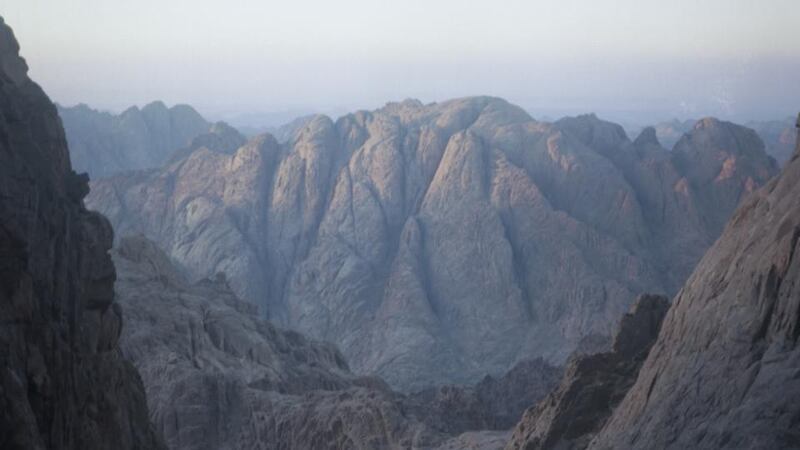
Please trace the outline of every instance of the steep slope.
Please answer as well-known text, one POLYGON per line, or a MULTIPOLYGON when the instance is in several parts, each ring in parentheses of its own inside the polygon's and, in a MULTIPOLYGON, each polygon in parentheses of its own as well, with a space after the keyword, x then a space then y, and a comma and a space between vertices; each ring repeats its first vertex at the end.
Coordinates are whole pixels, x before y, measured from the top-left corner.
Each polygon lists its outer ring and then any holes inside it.
MULTIPOLYGON (((307 339, 295 332, 283 331, 256 316, 255 306, 235 298, 223 276, 190 284, 161 250, 141 236, 122 238, 113 254, 120 276, 115 288, 127 322, 121 338, 123 350, 142 373, 154 422, 172 449, 282 448, 287 449, 430 448, 452 439, 468 439, 483 429, 504 430, 514 423, 509 419, 521 413, 520 403, 538 401, 556 382, 561 371, 540 361, 524 364, 500 379, 487 379, 474 387, 442 387, 440 392, 427 392, 408 397, 392 392, 379 378, 358 378, 350 372, 341 354, 334 347, 307 339), (473 434, 457 437, 472 429, 473 434)), ((498 447, 497 433, 489 433, 491 448, 498 447)))
POLYGON ((666 152, 648 130, 632 143, 620 127, 590 115, 562 120, 554 124, 536 122, 520 109, 498 98, 478 97, 427 105, 411 100, 345 116, 334 122, 321 115, 309 120, 290 142, 281 145, 265 134, 230 154, 202 147, 156 171, 123 174, 93 183, 88 204, 108 216, 118 231, 142 233, 159 244, 196 279, 224 272, 237 295, 258 305, 271 320, 339 346, 357 373, 377 373, 395 387, 410 391, 445 382, 474 383, 488 374, 502 374, 516 362, 540 356, 560 364, 586 335, 609 336, 614 323, 641 291, 674 294, 723 227, 720 218, 730 213, 739 197, 766 181, 777 169, 756 139, 731 140, 729 136, 751 136, 744 128, 711 119, 688 135, 680 153, 666 152), (702 165, 704 172, 693 169, 692 161, 702 165))
POLYGON ((64 126, 73 167, 78 172, 88 172, 92 179, 112 175, 121 171, 156 167, 162 164, 174 150, 185 147, 194 137, 209 130, 210 124, 191 107, 187 105, 178 105, 168 108, 161 101, 155 101, 141 108, 134 106, 117 115, 92 109, 83 104, 72 107, 58 107, 58 112, 64 126))
POLYGON ((800 290, 800 263, 796 256, 800 226, 800 144, 798 140, 795 152, 781 174, 745 200, 728 223, 722 236, 706 254, 675 300, 666 317, 659 336, 641 370, 636 382, 603 430, 592 443, 591 448, 792 448, 800 447, 800 379, 797 375, 800 364, 800 290))
POLYGON ((585 449, 636 380, 638 372, 656 338, 669 305, 666 297, 642 295, 638 298, 631 311, 623 317, 617 330, 611 350, 603 353, 576 356, 569 364, 559 387, 526 412, 515 428, 513 435, 506 448, 531 450, 538 449, 585 449))
POLYGON ((141 380, 132 365, 123 359, 118 348, 122 317, 113 295, 115 269, 107 252, 112 244, 112 229, 105 218, 84 208, 81 200, 88 192, 88 178, 78 175, 71 169, 66 141, 54 106, 40 88, 27 77, 27 63, 18 55, 19 47, 10 29, 0 17, 0 359, 3 363, 0 378, 0 447, 7 449, 53 449, 70 448, 93 449, 157 449, 162 447, 151 428, 141 380))

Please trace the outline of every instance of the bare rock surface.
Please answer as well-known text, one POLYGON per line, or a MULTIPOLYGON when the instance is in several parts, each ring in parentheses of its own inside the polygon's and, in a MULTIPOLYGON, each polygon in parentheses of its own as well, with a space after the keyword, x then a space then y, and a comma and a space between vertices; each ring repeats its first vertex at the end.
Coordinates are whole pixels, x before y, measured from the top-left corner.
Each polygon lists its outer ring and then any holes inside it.
POLYGON ((658 338, 640 371, 636 382, 599 435, 592 441, 590 448, 602 449, 647 448, 800 448, 800 347, 798 343, 800 332, 800 261, 797 257, 800 217, 800 142, 780 175, 745 199, 728 223, 721 237, 706 254, 674 301, 664 321, 658 338))
POLYGON ((474 387, 443 386, 440 392, 426 392, 408 396, 391 391, 382 380, 372 377, 359 377, 351 373, 342 355, 331 345, 307 339, 297 332, 281 330, 257 315, 255 306, 236 298, 223 275, 192 284, 156 245, 142 236, 121 238, 113 254, 120 276, 115 288, 126 320, 121 339, 122 349, 143 375, 153 421, 171 449, 216 449, 253 448, 276 449, 382 449, 433 448, 459 438, 482 445, 496 444, 503 430, 511 427, 525 404, 540 400, 555 384, 561 371, 539 360, 523 364, 499 379, 487 378, 474 387))
POLYGON ((92 179, 112 175, 121 171, 143 169, 157 167, 167 160, 173 151, 185 147, 195 137, 208 131, 211 125, 196 111, 189 105, 176 105, 169 108, 162 102, 156 101, 139 108, 134 106, 117 115, 92 109, 84 104, 71 107, 58 106, 58 112, 64 126, 73 167, 78 172, 87 172, 92 179))
POLYGON ((143 385, 134 367, 121 357, 118 342, 123 321, 119 305, 114 302, 115 269, 108 253, 113 241, 111 225, 102 215, 85 209, 82 201, 89 189, 87 177, 78 175, 71 168, 65 137, 55 107, 38 85, 28 78, 26 62, 19 56, 19 46, 11 30, 0 17, 0 447, 7 449, 163 449, 150 423, 143 385))
POLYGON ((644 295, 638 298, 631 311, 622 317, 610 351, 588 355, 578 355, 570 361, 558 388, 525 413, 517 424, 506 450, 563 449, 585 449, 636 380, 638 372, 657 336, 663 319, 669 306, 667 297, 644 295))
POLYGON ((669 153, 648 133, 631 142, 619 126, 590 115, 564 119, 553 124, 536 122, 521 109, 498 98, 476 97, 425 105, 413 99, 347 115, 334 122, 323 115, 307 119, 285 145, 264 134, 233 151, 217 151, 210 145, 199 146, 157 170, 122 174, 93 182, 87 204, 108 216, 120 234, 141 233, 156 242, 195 280, 224 272, 235 294, 253 303, 273 322, 338 345, 356 373, 380 375, 395 388, 411 392, 442 383, 474 384, 488 374, 499 376, 518 362, 539 357, 560 365, 586 336, 609 336, 615 323, 641 291, 674 295, 719 233, 739 199, 767 181, 778 169, 752 131, 727 122, 704 119, 669 153))

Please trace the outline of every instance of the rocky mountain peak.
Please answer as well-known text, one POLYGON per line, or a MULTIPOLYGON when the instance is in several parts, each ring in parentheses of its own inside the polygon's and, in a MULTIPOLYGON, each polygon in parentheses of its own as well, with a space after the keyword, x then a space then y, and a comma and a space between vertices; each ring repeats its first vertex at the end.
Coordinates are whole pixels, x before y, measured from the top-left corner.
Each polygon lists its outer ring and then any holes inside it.
POLYGON ((703 159, 711 146, 725 147, 712 136, 708 142, 688 142, 689 146, 705 146, 685 153, 686 166, 677 167, 670 152, 654 145, 639 152, 620 126, 589 116, 566 119, 555 124, 537 123, 520 108, 494 97, 470 97, 423 105, 411 101, 349 114, 334 122, 322 115, 303 122, 292 140, 278 146, 264 142, 223 153, 206 150, 180 155, 166 168, 144 174, 120 176, 94 182, 88 204, 112 217, 116 229, 148 236, 197 279, 225 272, 235 294, 257 305, 273 321, 338 344, 356 372, 381 374, 392 386, 409 391, 442 382, 469 383, 504 372, 517 361, 541 356, 553 363, 562 363, 586 335, 610 335, 613 324, 641 291, 674 293, 719 232, 742 194, 766 181, 775 168, 737 161, 728 182, 710 183, 694 172, 695 159, 716 175, 724 170, 724 160, 703 159))
POLYGON ((779 175, 745 198, 728 223, 722 235, 705 255, 672 304, 656 341, 633 386, 590 448, 768 448, 795 448, 798 444, 797 419, 800 415, 800 379, 796 376, 800 352, 800 291, 800 260, 796 257, 800 238, 800 159, 789 160, 779 175))
POLYGON ((602 120, 593 113, 574 117, 569 117, 558 120, 556 124, 559 128, 568 132, 577 138, 587 146, 606 152, 620 149, 629 140, 622 126, 617 124, 602 120))
POLYGON ((662 147, 657 137, 656 129, 652 126, 648 126, 643 129, 634 141, 634 145, 638 148, 649 146, 653 146, 662 147))
POLYGON ((187 105, 175 105, 169 109, 161 100, 148 104, 140 109, 134 105, 118 115, 94 110, 85 106, 65 107, 59 106, 58 111, 66 131, 73 166, 80 172, 87 172, 93 178, 105 176, 127 170, 136 170, 156 167, 169 160, 173 153, 189 145, 193 138, 208 131, 211 125, 191 107, 187 105))
POLYGON ((28 67, 25 61, 19 54, 20 47, 11 30, 4 22, 1 16, 0 18, 0 47, 0 69, 4 78, 6 78, 15 84, 20 85, 29 81, 27 75, 28 67))
POLYGON ((0 358, 3 371, 0 376, 0 444, 9 449, 82 448, 159 449, 164 447, 150 424, 142 383, 135 369, 121 357, 119 347, 122 319, 119 305, 114 302, 115 269, 109 256, 113 233, 109 222, 100 214, 86 210, 82 201, 87 192, 88 177, 77 175, 71 168, 64 132, 54 105, 39 87, 27 77, 25 62, 18 55, 19 47, 10 28, 0 18, 0 191, 0 318, 0 358))

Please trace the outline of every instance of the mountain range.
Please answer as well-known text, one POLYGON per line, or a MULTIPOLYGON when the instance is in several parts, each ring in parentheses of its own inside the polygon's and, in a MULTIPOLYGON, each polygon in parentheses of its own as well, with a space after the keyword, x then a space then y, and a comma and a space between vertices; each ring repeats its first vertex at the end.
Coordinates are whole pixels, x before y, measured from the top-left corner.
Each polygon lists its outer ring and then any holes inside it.
MULTIPOLYGON (((793 154, 797 133, 793 118, 789 117, 782 120, 771 120, 747 121, 744 125, 754 130, 764 142, 766 152, 775 159, 781 165, 785 164, 793 154)), ((670 121, 661 122, 654 125, 658 139, 665 148, 672 149, 685 133, 691 130, 696 120, 682 120, 674 119, 670 121)), ((641 132, 641 127, 633 127, 629 129, 635 133, 641 132)))
POLYGON ((211 125, 191 107, 187 105, 177 105, 167 108, 163 102, 157 101, 148 104, 141 109, 134 106, 117 115, 92 109, 83 104, 72 107, 58 106, 58 113, 64 127, 70 151, 71 162, 77 172, 87 172, 92 179, 114 174, 122 171, 158 167, 168 159, 174 150, 185 147, 196 136, 208 131, 211 125))
POLYGON ((339 119, 314 118, 283 145, 267 134, 247 141, 235 130, 220 123, 168 156, 163 167, 122 174, 92 183, 74 170, 56 107, 30 78, 13 34, 0 17, 0 447, 12 449, 312 448, 329 449, 571 449, 800 448, 800 262, 800 138, 780 172, 753 130, 710 118, 697 121, 669 152, 660 146, 652 127, 630 141, 620 127, 587 115, 543 124, 500 99, 480 97, 427 105, 409 101, 339 119), (399 357, 382 361, 388 384, 365 364, 391 354, 399 357), (103 215, 87 209, 83 202, 109 207, 119 233, 103 215), (626 294, 650 288, 676 292, 674 296, 626 294), (308 330, 312 337, 276 326, 274 322, 308 330), (343 350, 312 336, 337 338, 343 350), (551 363, 566 360, 564 371, 551 363))
POLYGON ((642 291, 674 295, 742 198, 772 177, 778 168, 753 130, 713 119, 702 119, 669 152, 660 146, 651 127, 631 142, 621 126, 586 115, 543 124, 500 98, 474 97, 427 105, 411 100, 344 116, 336 121, 317 115, 283 145, 270 135, 261 135, 238 147, 217 138, 219 129, 203 135, 162 168, 125 173, 93 181, 86 205, 107 215, 119 235, 143 234, 164 249, 195 280, 223 272, 237 296, 257 305, 272 322, 338 345, 356 373, 380 375, 398 390, 409 391, 441 383, 474 383, 487 374, 501 375, 519 361, 541 356, 558 365, 588 336, 609 336, 616 320, 642 291))

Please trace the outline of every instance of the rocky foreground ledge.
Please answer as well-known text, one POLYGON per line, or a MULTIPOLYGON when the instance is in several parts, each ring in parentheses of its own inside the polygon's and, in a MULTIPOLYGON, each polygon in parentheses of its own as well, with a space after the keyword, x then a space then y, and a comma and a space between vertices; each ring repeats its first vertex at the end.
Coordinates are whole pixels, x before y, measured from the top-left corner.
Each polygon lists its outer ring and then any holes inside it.
POLYGON ((54 106, 38 85, 28 79, 26 62, 19 56, 19 47, 10 29, 0 17, 0 363, 0 446, 4 449, 159 449, 164 447, 150 425, 143 386, 135 368, 121 356, 118 343, 122 321, 113 293, 115 270, 108 253, 112 243, 112 228, 104 216, 85 210, 82 200, 89 190, 87 177, 76 175, 71 166, 63 130, 54 106))

